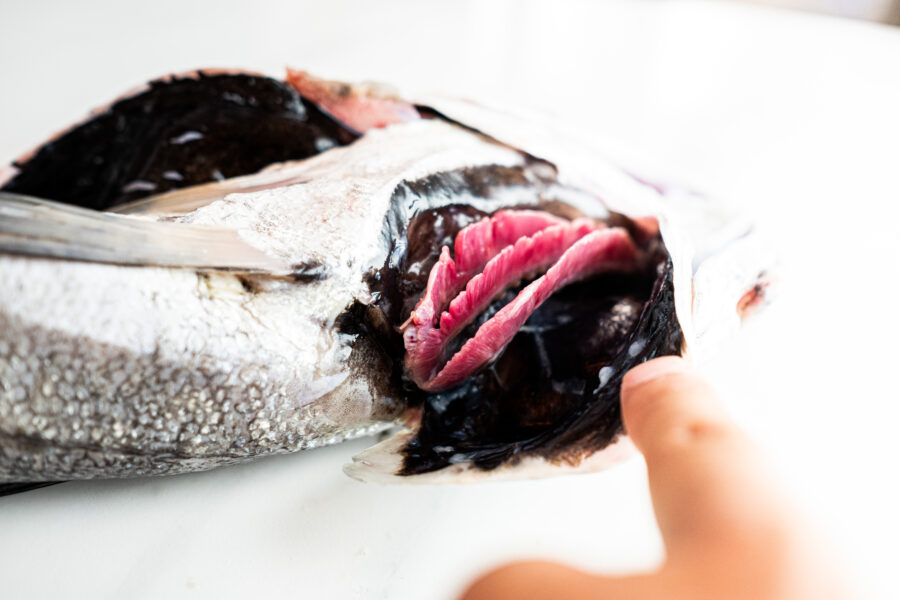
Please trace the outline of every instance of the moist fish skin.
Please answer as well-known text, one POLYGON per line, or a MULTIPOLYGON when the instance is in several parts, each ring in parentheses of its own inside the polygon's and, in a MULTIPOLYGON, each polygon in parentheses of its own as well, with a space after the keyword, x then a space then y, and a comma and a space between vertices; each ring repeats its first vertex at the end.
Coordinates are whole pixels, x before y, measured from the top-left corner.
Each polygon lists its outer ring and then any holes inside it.
MULTIPOLYGON (((711 206, 646 183, 595 154, 560 140, 532 136, 531 126, 498 113, 442 102, 412 104, 379 87, 343 85, 290 70, 287 82, 235 72, 198 72, 159 80, 19 160, 0 184, 0 415, 0 494, 31 482, 187 473, 322 445, 402 426, 390 438, 355 458, 345 471, 357 479, 399 482, 464 481, 486 477, 529 477, 567 470, 593 470, 621 458, 623 445, 617 386, 629 367, 660 354, 679 354, 692 347, 697 306, 690 300, 695 270, 701 275, 704 306, 735 304, 763 273, 745 231, 738 246, 720 233, 722 216, 711 206), (416 385, 405 368, 402 328, 420 302, 430 270, 461 229, 504 210, 541 212, 563 222, 586 220, 627 233, 644 257, 627 273, 602 273, 555 291, 490 363, 450 390, 428 392, 416 385), (272 147, 261 165, 254 144, 232 144, 226 178, 219 144, 202 144, 210 102, 244 107, 221 134, 232 141, 256 126, 272 134, 275 123, 291 122, 299 141, 272 147), (105 152, 100 170, 78 170, 98 140, 110 135, 109 118, 133 119, 133 107, 150 106, 131 129, 141 141, 137 154, 105 152), (563 361, 540 363, 542 336, 562 350, 575 322, 579 329, 573 370, 563 361), (725 294, 709 293, 718 272, 735 268, 725 294), (707 237, 716 239, 711 261, 690 265, 707 237), (682 236, 678 215, 696 210, 685 223, 716 223, 682 236), (106 162, 122 160, 121 174, 106 162), (162 125, 185 124, 177 133, 162 125)), ((521 283, 506 282, 452 342, 462 344, 517 294, 534 274, 521 283)), ((723 319, 707 308, 699 320, 706 335, 723 319)))
POLYGON ((0 439, 0 475, 3 481, 168 474, 234 463, 259 455, 299 450, 375 431, 395 414, 375 406, 367 382, 350 376, 345 367, 350 353, 336 332, 313 326, 293 309, 315 293, 315 288, 289 297, 240 297, 245 294, 234 276, 205 275, 184 271, 57 262, 6 256, 0 262, 7 284, 2 295, 0 369, 4 390, 0 407, 3 429, 0 439), (281 327, 305 334, 307 348, 280 334, 281 327), (35 286, 36 275, 65 282, 62 286, 35 286), (73 318, 84 319, 79 327, 68 324, 73 318))

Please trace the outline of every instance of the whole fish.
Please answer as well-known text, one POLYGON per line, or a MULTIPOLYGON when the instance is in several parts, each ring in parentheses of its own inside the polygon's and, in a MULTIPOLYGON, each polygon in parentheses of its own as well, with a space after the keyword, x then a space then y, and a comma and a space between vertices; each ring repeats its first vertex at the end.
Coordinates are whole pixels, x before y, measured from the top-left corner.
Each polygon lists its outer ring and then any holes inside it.
POLYGON ((621 167, 585 140, 509 113, 445 97, 409 102, 384 86, 326 81, 292 70, 284 81, 252 73, 203 71, 162 78, 112 104, 18 160, 0 179, 0 493, 47 481, 174 474, 202 470, 392 430, 391 436, 354 459, 345 471, 359 479, 393 481, 465 481, 486 477, 533 477, 557 472, 596 470, 628 453, 617 402, 620 379, 631 366, 660 354, 703 354, 763 298, 772 256, 747 222, 723 205, 679 185, 621 167))

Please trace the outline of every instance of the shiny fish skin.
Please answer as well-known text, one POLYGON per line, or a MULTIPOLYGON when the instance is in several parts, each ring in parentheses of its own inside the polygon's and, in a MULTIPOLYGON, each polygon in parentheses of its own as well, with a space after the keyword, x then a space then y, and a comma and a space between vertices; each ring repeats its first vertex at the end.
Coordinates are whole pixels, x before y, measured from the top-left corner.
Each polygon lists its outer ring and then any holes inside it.
POLYGON ((272 322, 302 332, 305 324, 292 315, 292 303, 264 298, 239 299, 237 290, 218 289, 215 281, 192 272, 58 263, 5 256, 0 262, 7 284, 5 293, 16 294, 18 305, 5 296, 0 328, 6 333, 0 345, 0 379, 5 383, 0 408, 3 427, 0 461, 1 481, 174 473, 241 461, 259 454, 287 452, 331 442, 375 430, 371 421, 377 412, 365 381, 352 381, 345 370, 316 376, 309 367, 327 363, 314 346, 326 346, 336 364, 347 360, 350 350, 324 328, 307 349, 282 336, 272 322), (66 298, 92 296, 99 301, 79 316, 90 321, 95 333, 64 330, 71 316, 66 298), (40 325, 26 321, 29 309, 43 304, 59 306, 58 314, 43 314, 40 325), (65 285, 34 286, 33 270, 38 269, 65 285))

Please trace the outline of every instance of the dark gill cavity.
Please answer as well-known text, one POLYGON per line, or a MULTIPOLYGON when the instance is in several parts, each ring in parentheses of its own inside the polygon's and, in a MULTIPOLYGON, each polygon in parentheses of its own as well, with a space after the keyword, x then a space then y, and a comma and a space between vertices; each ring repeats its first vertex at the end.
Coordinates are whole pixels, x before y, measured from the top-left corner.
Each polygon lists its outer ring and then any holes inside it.
MULTIPOLYGON (((412 406, 422 406, 421 428, 404 449, 403 475, 434 471, 459 462, 470 462, 485 470, 529 456, 573 462, 612 443, 622 431, 619 397, 621 378, 628 369, 655 356, 680 353, 683 337, 675 315, 671 262, 660 238, 643 239, 630 219, 603 211, 589 216, 629 229, 646 258, 641 269, 632 273, 607 273, 564 287, 536 310, 498 359, 454 389, 429 394, 416 387, 403 373, 404 348, 398 329, 423 294, 428 276, 444 245, 450 246, 459 230, 502 208, 537 208, 570 218, 583 213, 559 198, 571 199, 578 190, 562 189, 543 162, 520 167, 487 166, 440 173, 397 187, 384 227, 385 265, 369 279, 377 300, 372 307, 354 307, 342 322, 343 330, 360 334, 368 347, 378 346, 390 367, 390 377, 378 385, 380 393, 412 406)), ((456 340, 459 345, 472 336, 480 325, 514 297, 527 281, 495 300, 456 340)), ((588 199, 582 206, 600 206, 595 199, 588 199)))

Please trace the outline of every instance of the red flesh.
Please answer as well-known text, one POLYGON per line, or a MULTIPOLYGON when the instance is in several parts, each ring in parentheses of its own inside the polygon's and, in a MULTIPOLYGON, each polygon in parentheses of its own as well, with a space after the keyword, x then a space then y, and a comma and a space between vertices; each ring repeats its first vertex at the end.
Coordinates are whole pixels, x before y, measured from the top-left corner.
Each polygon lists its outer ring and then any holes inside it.
POLYGON ((404 331, 404 343, 408 353, 406 363, 413 380, 420 385, 436 373, 443 349, 451 337, 436 328, 441 311, 472 277, 503 249, 512 245, 519 239, 529 236, 549 227, 566 223, 566 221, 544 212, 523 210, 519 211, 500 211, 491 217, 464 228, 457 236, 454 242, 454 252, 456 260, 450 257, 449 248, 445 246, 438 261, 431 270, 425 293, 408 320, 402 327, 404 331))
POLYGON ((454 242, 455 260, 450 257, 449 248, 445 247, 438 262, 432 269, 424 296, 403 328, 407 370, 411 378, 424 390, 437 391, 453 387, 498 355, 534 311, 557 290, 574 281, 602 271, 631 268, 636 264, 637 251, 627 232, 620 228, 606 229, 586 220, 567 221, 539 211, 501 211, 492 217, 463 229, 454 242), (448 342, 454 337, 510 285, 531 273, 549 268, 548 272, 520 292, 516 298, 480 327, 475 335, 441 369, 440 362, 448 342))

